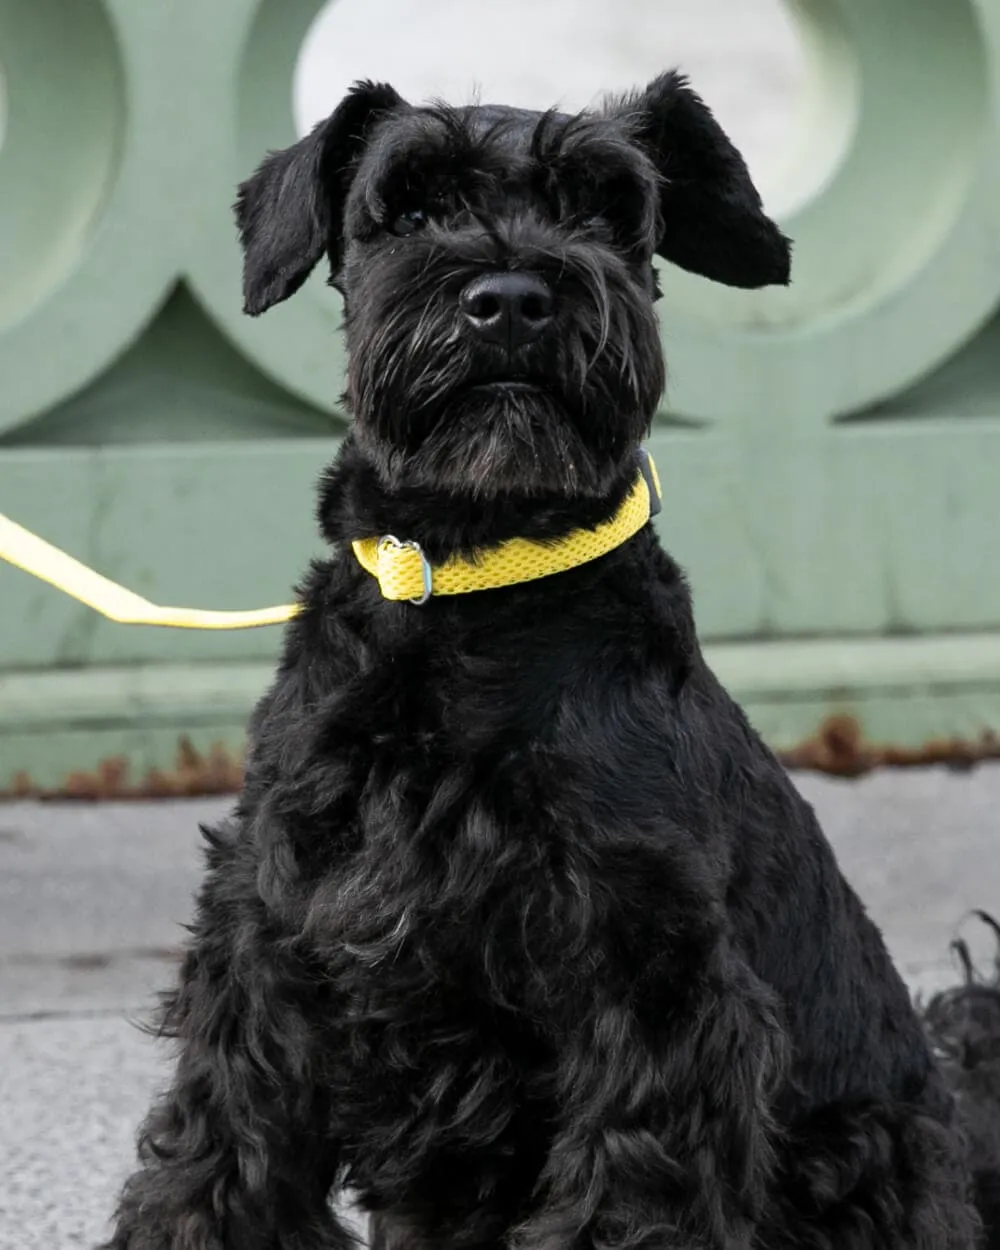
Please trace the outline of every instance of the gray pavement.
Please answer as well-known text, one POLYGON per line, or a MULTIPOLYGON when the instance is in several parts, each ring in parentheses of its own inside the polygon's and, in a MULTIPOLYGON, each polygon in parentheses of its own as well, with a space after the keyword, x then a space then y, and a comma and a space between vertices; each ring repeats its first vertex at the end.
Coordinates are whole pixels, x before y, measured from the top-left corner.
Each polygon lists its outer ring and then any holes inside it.
MULTIPOLYGON (((131 1023, 147 1013, 155 992, 171 978, 176 949, 200 872, 197 823, 216 818, 228 804, 214 801, 96 806, 0 805, 0 1250, 72 1250, 92 1246, 103 1232, 116 1189, 130 1163, 133 1134, 152 1092, 166 1079, 168 1051, 143 1036, 131 1023)), ((911 985, 929 990, 950 980, 947 944, 968 908, 1000 908, 1000 765, 962 775, 939 770, 879 774, 854 783, 803 775, 797 783, 817 808, 847 874, 867 903, 911 985)))

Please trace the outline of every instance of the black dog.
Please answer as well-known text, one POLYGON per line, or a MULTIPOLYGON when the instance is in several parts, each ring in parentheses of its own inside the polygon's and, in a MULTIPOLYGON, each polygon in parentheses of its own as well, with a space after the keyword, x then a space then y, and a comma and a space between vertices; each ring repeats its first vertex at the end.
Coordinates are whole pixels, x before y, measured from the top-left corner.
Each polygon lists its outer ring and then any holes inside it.
MULTIPOLYGON (((988 980, 977 975, 964 940, 953 943, 966 973, 961 984, 935 995, 923 1010, 926 1028, 949 1085, 955 1095, 967 1141, 967 1154, 973 1182, 976 1204, 982 1216, 986 1235, 982 1250, 1000 1250, 1000 1055, 1000 952, 995 961, 992 975, 988 980)), ((991 916, 978 912, 979 918, 992 928, 995 936, 1000 940, 1000 926, 991 916)))
POLYGON ((351 1238, 329 1203, 334 1190, 354 1191, 384 1247, 543 1250, 969 1250, 977 1228, 951 1097, 877 931, 843 878, 809 808, 702 661, 685 581, 650 527, 566 571, 466 593, 437 594, 434 582, 448 565, 481 573, 507 540, 537 540, 553 552, 651 500, 639 450, 663 389, 653 253, 721 282, 750 288, 789 280, 789 244, 765 215, 741 157, 682 78, 667 74, 637 96, 578 117, 491 107, 410 107, 387 85, 360 84, 311 136, 268 159, 239 195, 247 311, 256 315, 295 292, 324 254, 345 301, 350 357, 346 403, 356 423, 321 488, 320 524, 334 552, 309 573, 276 680, 254 715, 245 787, 232 822, 207 834, 209 869, 179 987, 167 1000, 162 1028, 181 1043, 176 1078, 141 1133, 141 1167, 124 1188, 113 1250, 344 1250, 351 1238), (350 545, 384 535, 416 556, 435 593, 421 605, 387 600, 350 545))

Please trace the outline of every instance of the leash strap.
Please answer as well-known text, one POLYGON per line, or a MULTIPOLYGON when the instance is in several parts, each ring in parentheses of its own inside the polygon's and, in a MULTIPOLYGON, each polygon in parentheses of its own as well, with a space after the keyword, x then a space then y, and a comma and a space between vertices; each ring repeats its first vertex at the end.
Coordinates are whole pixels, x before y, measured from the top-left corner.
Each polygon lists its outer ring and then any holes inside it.
POLYGON ((225 630, 250 628, 286 622, 299 612, 298 606, 293 604, 248 611, 218 611, 157 605, 96 572, 0 513, 0 557, 76 599, 111 620, 121 623, 204 630, 225 630))

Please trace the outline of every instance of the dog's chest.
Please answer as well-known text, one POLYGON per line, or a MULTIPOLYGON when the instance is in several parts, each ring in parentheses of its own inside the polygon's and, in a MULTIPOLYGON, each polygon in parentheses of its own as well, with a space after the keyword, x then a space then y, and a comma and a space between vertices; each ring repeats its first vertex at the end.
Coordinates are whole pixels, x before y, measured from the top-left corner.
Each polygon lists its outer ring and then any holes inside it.
POLYGON ((664 762, 670 755, 657 740, 662 716, 649 702, 648 684, 622 681, 621 670, 605 663, 611 626, 592 629, 587 614, 548 615, 524 629, 520 619, 484 620, 477 632, 429 630, 426 648, 376 636, 364 668, 330 704, 330 721, 314 724, 315 788, 305 795, 329 832, 331 855, 318 861, 316 925, 336 1002, 336 1104, 350 1124, 349 1139, 368 1140, 369 1126, 409 1138, 429 1122, 459 1142, 479 1120, 480 1099, 487 1099, 499 1118, 524 1101, 523 1073, 540 1085, 530 1097, 544 1102, 552 1055, 573 1033, 606 985, 630 977, 629 966, 655 949, 655 929, 674 890, 674 847, 664 835, 664 762))
POLYGON ((417 767, 408 776, 396 759, 375 770, 357 805, 360 843, 338 872, 331 894, 330 968, 358 1069, 351 1080, 392 1082, 392 1073, 408 1072, 411 1083, 432 1085, 442 1069, 464 1074, 460 1081, 476 1084, 487 1061, 493 1073, 520 1066, 524 1046, 546 1049, 563 1041, 602 989, 638 951, 651 952, 672 879, 672 855, 633 826, 592 805, 594 790, 580 786, 566 766, 537 752, 508 752, 467 768, 454 767, 433 775, 417 767))
POLYGON ((360 1187, 382 1185, 383 1142, 392 1141, 394 1155, 417 1160, 432 1148, 437 1155, 474 1153, 484 1169, 508 1168, 519 1115, 546 1105, 553 1068, 554 1037, 569 1017, 566 955, 571 887, 568 872, 494 822, 478 800, 455 804, 447 818, 422 825, 399 823, 395 848, 380 842, 381 823, 372 826, 372 845, 363 845, 345 872, 340 938, 331 967, 340 1003, 334 1084, 340 1135, 360 1187))
POLYGON ((658 740, 657 712, 642 705, 645 691, 621 693, 613 676, 604 677, 565 627, 553 637, 538 629, 517 648, 498 629, 479 650, 457 648, 445 663, 432 649, 407 663, 379 663, 371 680, 354 684, 358 700, 340 705, 345 731, 330 735, 330 775, 352 779, 337 795, 337 824, 348 831, 321 887, 339 982, 352 994, 353 1010, 360 1012, 388 995, 399 1009, 425 1012, 431 989, 449 1003, 448 987, 460 986, 463 1009, 472 1000, 532 1017, 556 1011, 580 991, 580 978, 601 976, 610 949, 629 948, 671 895, 678 849, 668 830, 672 786, 665 776, 669 753, 658 740))

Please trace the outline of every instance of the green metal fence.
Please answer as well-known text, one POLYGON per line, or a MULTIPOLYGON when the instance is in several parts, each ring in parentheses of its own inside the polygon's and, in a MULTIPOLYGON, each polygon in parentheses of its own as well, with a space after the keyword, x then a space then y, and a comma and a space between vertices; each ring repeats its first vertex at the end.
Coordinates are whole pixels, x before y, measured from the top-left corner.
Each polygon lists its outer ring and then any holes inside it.
MULTIPOLYGON (((661 532, 692 575, 700 630, 717 668, 772 742, 784 747, 804 737, 830 712, 851 712, 870 736, 904 743, 1000 726, 1000 0, 796 0, 811 64, 808 106, 780 195, 782 223, 797 242, 795 282, 790 292, 728 292, 676 271, 665 273, 662 318, 671 376, 668 404, 652 441, 666 492, 661 532)), ((0 46, 8 113, 0 166, 0 510, 155 601, 228 608, 282 602, 315 546, 312 487, 342 428, 333 406, 343 362, 336 297, 318 281, 260 322, 241 317, 239 257, 230 214, 235 185, 266 149, 292 140, 291 80, 298 49, 321 0, 0 0, 0 46)), ((139 769, 171 762, 179 735, 238 748, 246 715, 274 660, 277 631, 208 635, 114 626, 27 576, 0 565, 0 790, 18 769, 45 786, 121 752, 139 769)))

